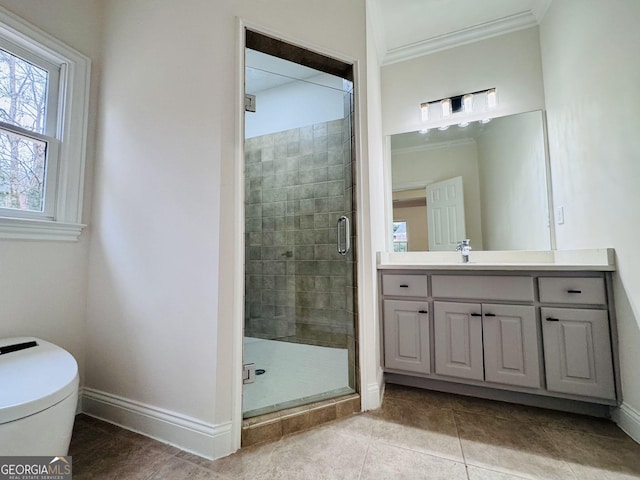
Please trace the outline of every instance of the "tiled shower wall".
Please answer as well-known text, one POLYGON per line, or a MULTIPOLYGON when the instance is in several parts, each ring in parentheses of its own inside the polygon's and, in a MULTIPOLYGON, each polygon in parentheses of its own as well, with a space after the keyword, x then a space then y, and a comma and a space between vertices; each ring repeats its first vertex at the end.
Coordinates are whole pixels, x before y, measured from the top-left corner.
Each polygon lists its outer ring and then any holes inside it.
POLYGON ((336 245, 336 221, 344 214, 351 220, 352 247, 355 244, 355 230, 352 180, 353 176, 351 115, 352 107, 351 94, 347 94, 347 118, 247 139, 245 145, 246 264, 245 269, 245 335, 250 336, 345 348, 349 348, 351 357, 355 356, 355 258, 353 250, 345 257, 338 255, 336 245))

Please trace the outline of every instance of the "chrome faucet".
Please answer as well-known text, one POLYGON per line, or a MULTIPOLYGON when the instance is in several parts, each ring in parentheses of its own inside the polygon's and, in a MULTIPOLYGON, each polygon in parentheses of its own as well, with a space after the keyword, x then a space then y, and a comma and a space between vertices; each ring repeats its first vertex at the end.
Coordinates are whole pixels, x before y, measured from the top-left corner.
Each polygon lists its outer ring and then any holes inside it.
POLYGON ((457 243, 456 251, 460 251, 462 256, 462 262, 464 263, 468 263, 469 261, 469 257, 471 249, 470 244, 470 239, 465 239, 457 243))

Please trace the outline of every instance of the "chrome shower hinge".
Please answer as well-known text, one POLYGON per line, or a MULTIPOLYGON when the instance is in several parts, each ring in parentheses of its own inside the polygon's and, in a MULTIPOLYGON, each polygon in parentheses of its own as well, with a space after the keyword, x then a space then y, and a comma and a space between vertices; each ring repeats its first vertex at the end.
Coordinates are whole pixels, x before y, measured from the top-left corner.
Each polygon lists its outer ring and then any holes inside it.
POLYGON ((254 363, 250 363, 248 364, 244 364, 243 367, 243 384, 248 384, 253 383, 255 382, 256 368, 254 363))

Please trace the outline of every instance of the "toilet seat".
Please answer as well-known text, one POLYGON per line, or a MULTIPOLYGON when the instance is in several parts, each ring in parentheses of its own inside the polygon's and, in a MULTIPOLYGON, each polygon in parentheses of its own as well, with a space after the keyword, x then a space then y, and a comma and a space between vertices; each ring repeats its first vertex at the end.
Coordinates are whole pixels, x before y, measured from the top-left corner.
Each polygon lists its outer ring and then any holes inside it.
POLYGON ((46 341, 32 337, 0 338, 0 347, 35 341, 37 346, 0 355, 0 425, 20 419, 40 412, 60 402, 77 391, 78 381, 78 371, 77 364, 73 356, 63 349, 46 341))

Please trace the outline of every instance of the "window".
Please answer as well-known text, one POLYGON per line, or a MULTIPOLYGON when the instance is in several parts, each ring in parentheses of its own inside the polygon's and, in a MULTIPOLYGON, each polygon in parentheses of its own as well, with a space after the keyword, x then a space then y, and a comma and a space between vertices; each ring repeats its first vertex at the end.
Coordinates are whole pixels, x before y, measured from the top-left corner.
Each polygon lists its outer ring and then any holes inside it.
POLYGON ((36 58, 27 52, 0 39, 0 207, 4 216, 47 217, 53 219, 52 209, 56 186, 54 182, 46 182, 56 177, 58 154, 58 144, 56 138, 58 83, 60 68, 36 58))
POLYGON ((0 8, 0 238, 48 239, 53 240, 76 240, 81 232, 82 191, 84 171, 90 60, 5 10, 0 8))
POLYGON ((408 250, 407 225, 407 221, 393 221, 393 246, 394 252, 407 252, 408 250))

